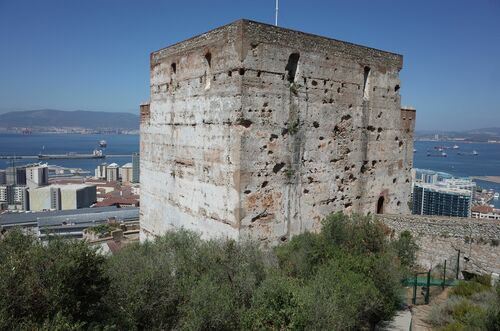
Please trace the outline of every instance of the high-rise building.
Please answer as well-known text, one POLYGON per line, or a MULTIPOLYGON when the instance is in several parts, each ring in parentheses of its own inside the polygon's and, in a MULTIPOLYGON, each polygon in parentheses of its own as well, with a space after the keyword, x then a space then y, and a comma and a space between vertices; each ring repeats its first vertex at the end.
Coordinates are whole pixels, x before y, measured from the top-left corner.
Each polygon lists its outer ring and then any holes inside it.
POLYGON ((107 163, 103 163, 99 165, 98 166, 95 170, 95 178, 100 179, 106 179, 107 171, 107 163))
POLYGON ((0 185, 0 203, 5 206, 6 206, 10 209, 25 210, 29 210, 29 194, 28 190, 26 186, 18 185, 0 185))
POLYGON ((118 181, 119 179, 119 167, 116 163, 112 163, 108 165, 106 169, 106 180, 109 181, 118 181))
POLYGON ((48 185, 48 173, 49 173, 47 164, 37 164, 33 165, 26 166, 26 185, 30 188, 35 188, 48 185))
POLYGON ((0 185, 2 185, 6 184, 6 171, 4 170, 0 170, 0 185))
POLYGON ((120 178, 122 183, 125 184, 129 184, 132 182, 133 174, 133 167, 132 163, 126 163, 121 167, 119 171, 120 173, 120 178))
POLYGON ((135 183, 139 183, 140 181, 140 154, 138 153, 133 153, 132 156, 132 182, 135 183))
POLYGON ((413 203, 412 208, 413 214, 424 215, 437 215, 459 217, 471 217, 472 192, 469 190, 457 188, 453 188, 440 185, 424 183, 414 183, 413 192, 413 203))
POLYGON ((26 171, 25 167, 8 167, 6 170, 6 184, 9 185, 26 185, 26 171))

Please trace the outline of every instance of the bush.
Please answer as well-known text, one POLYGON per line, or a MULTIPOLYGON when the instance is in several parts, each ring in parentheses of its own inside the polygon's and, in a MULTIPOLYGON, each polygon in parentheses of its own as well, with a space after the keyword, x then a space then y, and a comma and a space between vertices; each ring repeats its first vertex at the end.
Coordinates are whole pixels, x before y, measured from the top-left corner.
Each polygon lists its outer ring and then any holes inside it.
POLYGON ((428 320, 433 326, 441 326, 440 330, 500 330, 500 295, 494 291, 489 287, 474 281, 469 282, 462 282, 455 288, 451 292, 452 294, 446 302, 437 306, 433 306, 429 315, 428 320))
POLYGON ((105 259, 83 242, 65 241, 55 239, 43 244, 32 236, 25 235, 18 230, 8 231, 4 239, 0 241, 0 294, 0 329, 11 329, 24 328, 19 325, 61 325, 72 324, 75 328, 79 325, 89 325, 102 322, 105 314, 102 298, 107 292, 109 285, 109 281, 102 271, 105 259))
POLYGON ((10 232, 0 243, 0 329, 65 330, 170 330, 304 330, 334 329, 345 330, 372 329, 379 321, 390 319, 400 304, 400 279, 403 270, 402 261, 411 261, 412 237, 403 235, 397 243, 389 243, 384 226, 368 218, 336 214, 327 218, 320 233, 304 233, 271 251, 262 251, 256 244, 226 240, 202 241, 197 234, 185 231, 168 233, 152 242, 131 245, 115 255, 107 257, 101 256, 83 242, 52 240, 45 245, 34 238, 15 231, 10 232))
POLYGON ((392 242, 392 244, 397 253, 397 254, 400 259, 402 266, 409 270, 415 267, 416 261, 416 254, 418 250, 418 245, 416 244, 414 239, 409 231, 403 231, 400 235, 398 239, 392 242))
POLYGON ((107 299, 110 307, 116 306, 123 307, 112 323, 127 329, 172 329, 177 328, 186 329, 225 330, 238 329, 241 311, 248 307, 255 289, 265 277, 265 268, 264 255, 255 245, 245 243, 239 244, 232 241, 202 241, 198 235, 184 231, 168 233, 154 242, 150 242, 130 247, 110 258, 106 270, 112 281, 111 289, 107 299))
POLYGON ((458 285, 451 289, 450 294, 453 295, 465 297, 469 297, 474 294, 489 290, 490 287, 482 284, 475 281, 461 281, 458 285))
POLYGON ((275 273, 266 278, 263 282, 257 289, 252 299, 250 308, 243 314, 242 321, 242 328, 248 330, 303 330, 306 325, 306 321, 305 304, 301 289, 300 283, 295 279, 275 273))

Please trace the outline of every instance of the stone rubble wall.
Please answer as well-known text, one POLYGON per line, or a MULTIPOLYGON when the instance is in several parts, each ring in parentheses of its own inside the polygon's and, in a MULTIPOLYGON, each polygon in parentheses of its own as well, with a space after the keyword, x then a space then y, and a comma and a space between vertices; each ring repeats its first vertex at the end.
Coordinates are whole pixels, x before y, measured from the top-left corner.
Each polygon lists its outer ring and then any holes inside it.
POLYGON ((461 269, 491 273, 500 273, 500 221, 469 218, 457 218, 434 216, 406 215, 377 215, 377 218, 390 228, 394 230, 397 235, 404 231, 410 231, 417 240, 419 246, 418 261, 420 265, 426 268, 431 268, 443 263, 446 258, 448 263, 455 263, 457 253, 460 249, 462 257, 460 261, 461 269), (463 257, 469 258, 468 263, 463 257))

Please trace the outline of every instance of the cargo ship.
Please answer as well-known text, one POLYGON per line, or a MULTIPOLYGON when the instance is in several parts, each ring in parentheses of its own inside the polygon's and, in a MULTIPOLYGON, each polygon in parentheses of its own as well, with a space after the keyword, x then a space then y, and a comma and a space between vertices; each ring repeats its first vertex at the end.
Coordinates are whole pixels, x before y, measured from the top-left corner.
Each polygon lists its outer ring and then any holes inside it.
POLYGON ((103 150, 95 149, 92 154, 79 154, 71 152, 70 153, 62 154, 41 154, 41 152, 38 156, 38 159, 42 160, 51 159, 101 159, 106 157, 102 151, 103 150))

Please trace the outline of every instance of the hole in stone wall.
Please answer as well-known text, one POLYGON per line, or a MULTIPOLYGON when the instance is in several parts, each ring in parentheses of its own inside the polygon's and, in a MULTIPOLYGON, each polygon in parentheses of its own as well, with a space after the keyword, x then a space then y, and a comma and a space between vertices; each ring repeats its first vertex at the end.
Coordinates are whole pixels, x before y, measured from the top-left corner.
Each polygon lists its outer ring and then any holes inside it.
POLYGON ((393 178, 393 183, 396 183, 397 182, 397 178, 393 178))
POLYGON ((175 75, 176 71, 176 63, 175 62, 171 64, 171 69, 172 73, 174 73, 175 75))
POLYGON ((228 76, 231 77, 232 75, 232 71, 228 71, 228 76))
POLYGON ((376 213, 379 214, 383 214, 384 212, 384 208, 385 198, 382 196, 378 198, 377 205, 376 213))
POLYGON ((287 80, 291 83, 295 82, 298 63, 300 57, 299 53, 291 53, 289 57, 288 62, 285 68, 285 69, 287 73, 287 80))
POLYGON ((277 173, 286 165, 284 164, 286 163, 282 162, 277 164, 273 167, 273 172, 276 173, 277 173))
POLYGON ((271 142, 279 137, 277 136, 279 135, 274 134, 271 134, 270 139, 271 142))
POLYGON ((244 194, 248 194, 251 193, 251 190, 246 190, 245 189, 244 194))
POLYGON ((308 189, 304 189, 303 192, 305 194, 309 193, 309 190, 308 189))
POLYGON ((268 185, 268 181, 264 181, 261 186, 263 188, 264 188, 268 185))
POLYGON ((209 67, 210 69, 211 65, 211 61, 212 57, 210 52, 207 52, 205 55, 205 60, 206 60, 209 67))
POLYGON ((318 128, 319 127, 319 123, 316 121, 313 122, 313 127, 316 128, 318 128))
POLYGON ((312 80, 311 84, 314 86, 317 86, 317 81, 316 80, 312 80))
POLYGON ((399 147, 402 147, 403 145, 403 141, 400 141, 399 143, 399 147))
POLYGON ((396 93, 398 90, 399 92, 400 86, 399 85, 396 85, 394 89, 396 93))
POLYGON ((237 124, 240 125, 244 126, 245 128, 249 128, 252 124, 253 122, 251 120, 242 118, 240 118, 237 120, 237 124))
POLYGON ((244 68, 240 68, 239 70, 239 74, 242 75, 246 74, 245 73, 245 69, 244 68))
POLYGON ((367 99, 368 97, 369 85, 370 67, 366 66, 364 67, 364 71, 363 90, 363 98, 367 99))

